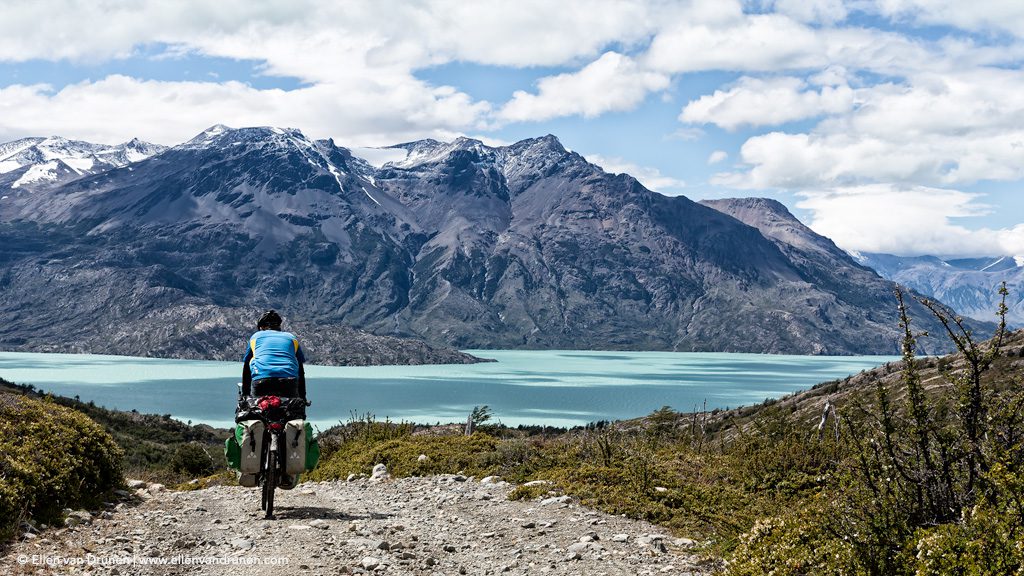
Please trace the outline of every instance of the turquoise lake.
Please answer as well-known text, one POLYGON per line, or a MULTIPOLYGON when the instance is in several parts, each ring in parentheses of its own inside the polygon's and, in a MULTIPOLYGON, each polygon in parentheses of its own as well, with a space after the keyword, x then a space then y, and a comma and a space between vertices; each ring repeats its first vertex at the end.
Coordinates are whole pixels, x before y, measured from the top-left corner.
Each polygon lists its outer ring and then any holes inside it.
MULTIPOLYGON (((834 357, 709 353, 469 350, 474 355, 495 359, 499 362, 470 365, 343 367, 307 366, 309 420, 322 429, 349 419, 352 414, 372 413, 379 419, 425 423, 464 421, 474 406, 489 405, 497 420, 507 425, 532 424, 571 426, 596 421, 639 417, 666 405, 683 412, 706 405, 710 409, 746 405, 781 396, 897 359, 889 356, 834 357)), ((232 422, 241 363, 134 358, 114 356, 18 353, 0 352, 0 377, 111 408, 169 415, 181 420, 227 428, 232 422)))

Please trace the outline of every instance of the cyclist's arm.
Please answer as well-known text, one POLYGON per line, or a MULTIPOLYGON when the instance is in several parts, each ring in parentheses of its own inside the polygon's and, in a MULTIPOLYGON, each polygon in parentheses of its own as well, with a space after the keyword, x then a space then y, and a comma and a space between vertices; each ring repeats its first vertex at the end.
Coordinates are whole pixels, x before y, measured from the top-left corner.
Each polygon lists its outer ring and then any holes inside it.
POLYGON ((304 355, 300 345, 295 341, 296 351, 296 358, 298 366, 298 391, 300 396, 303 400, 307 400, 306 391, 306 385, 304 373, 304 355))
POLYGON ((243 397, 248 397, 251 393, 251 375, 250 362, 253 357, 253 354, 251 348, 249 348, 243 360, 242 377, 242 382, 243 384, 242 389, 243 397))

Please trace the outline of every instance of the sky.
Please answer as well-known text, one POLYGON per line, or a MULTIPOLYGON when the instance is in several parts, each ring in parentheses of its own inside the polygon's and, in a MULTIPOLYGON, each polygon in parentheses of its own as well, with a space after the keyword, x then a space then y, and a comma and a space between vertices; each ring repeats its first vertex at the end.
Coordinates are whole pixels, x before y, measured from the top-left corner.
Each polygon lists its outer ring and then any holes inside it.
POLYGON ((1017 0, 561 0, 406 0, 139 0, 0 0, 0 142, 31 136, 58 136, 111 144, 137 137, 165 145, 181 143, 212 125, 292 127, 351 148, 383 146, 429 137, 447 141, 464 134, 496 146, 549 133, 608 172, 628 172, 654 191, 694 199, 757 196, 777 198, 804 222, 846 250, 941 256, 1024 255, 1024 2, 1017 0))

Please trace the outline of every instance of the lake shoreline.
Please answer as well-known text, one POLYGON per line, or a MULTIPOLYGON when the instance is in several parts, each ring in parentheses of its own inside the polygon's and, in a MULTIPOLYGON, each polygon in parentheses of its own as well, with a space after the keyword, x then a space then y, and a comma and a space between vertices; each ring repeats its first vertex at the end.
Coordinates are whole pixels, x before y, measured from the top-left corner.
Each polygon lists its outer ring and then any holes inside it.
MULTIPOLYGON (((683 412, 754 404, 889 362, 896 357, 854 357, 790 356, 726 353, 488 350, 497 362, 465 365, 377 366, 336 367, 308 366, 307 373, 310 407, 308 420, 323 429, 368 412, 379 419, 422 423, 463 422, 475 406, 490 405, 496 420, 508 426, 539 425, 569 428, 597 421, 635 418, 667 405, 683 412)), ((113 409, 170 415, 184 422, 202 422, 220 428, 232 426, 241 363, 85 355, 18 353, 0 352, 0 377, 68 397, 79 397, 113 409)))

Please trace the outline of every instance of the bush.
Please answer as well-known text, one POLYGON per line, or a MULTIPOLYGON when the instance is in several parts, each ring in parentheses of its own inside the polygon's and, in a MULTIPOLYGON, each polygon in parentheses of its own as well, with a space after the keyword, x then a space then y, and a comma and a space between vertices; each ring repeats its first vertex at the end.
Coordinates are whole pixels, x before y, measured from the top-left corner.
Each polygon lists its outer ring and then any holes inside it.
POLYGON ((461 472, 480 476, 498 473, 498 468, 495 463, 498 440, 486 434, 477 432, 471 436, 434 436, 428 435, 414 436, 409 434, 389 440, 377 440, 373 437, 367 440, 360 436, 341 443, 333 451, 310 475, 311 480, 345 479, 350 473, 369 473, 375 464, 384 463, 394 476, 420 476, 461 472), (423 453, 428 458, 421 462, 418 457, 423 453))
POLYGON ((104 494, 123 481, 121 467, 123 452, 103 428, 82 414, 47 401, 40 401, 14 394, 0 393, 0 542, 13 535, 19 521, 29 516, 43 523, 60 524, 62 509, 97 506, 104 494))
POLYGON ((964 513, 964 517, 958 522, 919 531, 917 535, 915 564, 916 574, 959 574, 967 576, 1024 574, 1024 502, 1020 499, 1024 491, 1024 476, 1010 472, 1004 465, 997 465, 987 474, 992 483, 1000 487, 1000 496, 995 502, 983 501, 964 513))
POLYGON ((822 496, 808 501, 805 505, 791 510, 781 515, 760 520, 747 532, 740 537, 739 544, 734 552, 727 571, 728 576, 758 576, 769 574, 776 576, 802 576, 811 574, 825 576, 854 576, 868 573, 857 566, 852 548, 844 541, 835 537, 828 525, 833 512, 825 497, 822 496))
POLYGON ((169 466, 172 471, 185 474, 194 477, 199 477, 208 475, 213 473, 215 469, 215 463, 213 459, 203 446, 197 443, 193 442, 178 446, 170 459, 169 466))

